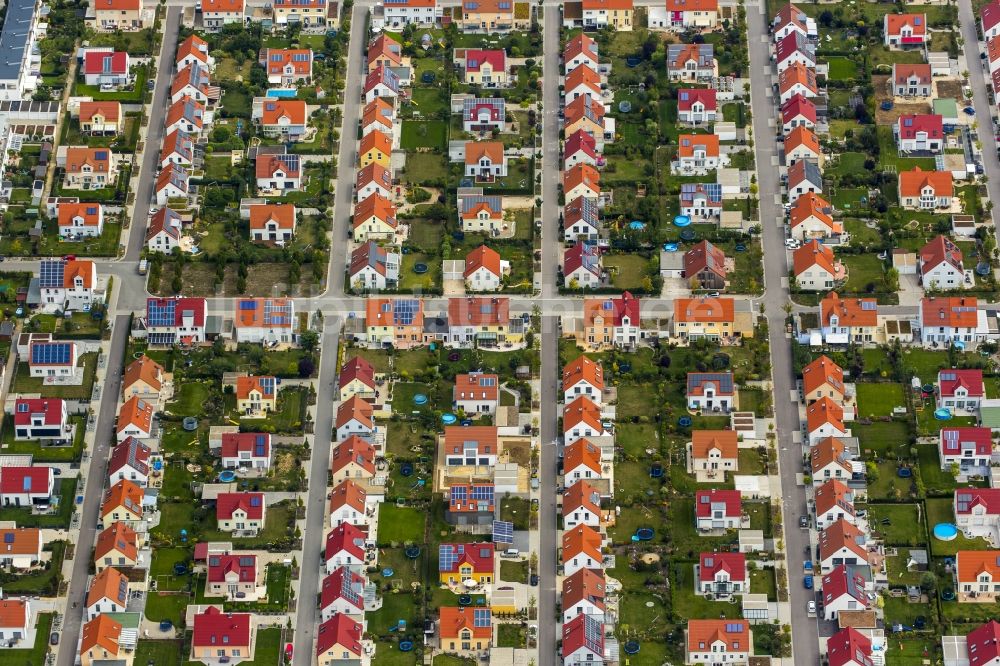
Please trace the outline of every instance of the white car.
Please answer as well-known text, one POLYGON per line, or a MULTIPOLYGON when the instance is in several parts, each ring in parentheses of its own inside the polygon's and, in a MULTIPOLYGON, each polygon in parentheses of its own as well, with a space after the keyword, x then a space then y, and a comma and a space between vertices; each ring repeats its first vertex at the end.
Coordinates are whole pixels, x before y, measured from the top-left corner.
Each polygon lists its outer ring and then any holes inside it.
POLYGON ((793 238, 785 239, 785 244, 786 248, 794 250, 800 248, 801 244, 799 240, 793 238))
POLYGON ((811 615, 816 614, 817 609, 816 607, 816 603, 813 599, 807 602, 807 612, 811 615))

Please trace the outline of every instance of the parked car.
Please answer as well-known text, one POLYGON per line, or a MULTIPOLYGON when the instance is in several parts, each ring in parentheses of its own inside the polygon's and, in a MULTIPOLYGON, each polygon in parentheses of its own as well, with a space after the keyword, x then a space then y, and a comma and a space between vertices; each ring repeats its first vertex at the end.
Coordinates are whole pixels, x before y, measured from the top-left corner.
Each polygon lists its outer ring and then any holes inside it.
POLYGON ((813 599, 807 602, 807 610, 810 615, 815 615, 817 610, 816 603, 813 599))
POLYGON ((800 528, 804 528, 803 529, 808 527, 809 519, 807 515, 801 515, 799 519, 799 524, 800 528))
POLYGON ((812 575, 806 575, 803 580, 805 589, 813 589, 814 583, 812 575))

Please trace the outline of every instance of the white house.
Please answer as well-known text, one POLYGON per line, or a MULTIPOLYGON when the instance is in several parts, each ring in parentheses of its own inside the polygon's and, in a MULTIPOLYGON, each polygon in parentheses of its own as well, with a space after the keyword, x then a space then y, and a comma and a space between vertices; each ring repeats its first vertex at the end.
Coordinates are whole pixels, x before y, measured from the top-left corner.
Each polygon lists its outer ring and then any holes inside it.
POLYGON ((985 395, 982 369, 941 369, 937 377, 938 390, 937 407, 972 412, 977 411, 985 395))
POLYGON ((961 532, 972 537, 988 537, 995 540, 1000 530, 1000 488, 960 488, 955 491, 953 505, 956 525, 961 532))
POLYGON ((829 621, 835 620, 841 611, 860 611, 869 609, 869 600, 866 595, 864 579, 847 567, 841 565, 822 578, 823 617, 829 621))
POLYGON ((742 500, 740 490, 719 490, 711 490, 697 491, 695 497, 695 516, 697 529, 701 532, 709 532, 717 530, 739 529, 742 525, 742 500))
POLYGON ((730 412, 737 406, 737 395, 732 372, 714 373, 689 372, 687 375, 686 394, 688 409, 693 410, 702 410, 712 412, 730 412))
POLYGON ((455 376, 455 385, 453 391, 453 405, 456 410, 460 410, 467 415, 495 414, 499 403, 499 380, 497 375, 478 372, 473 372, 455 376))
POLYGON ((992 432, 990 428, 982 427, 952 427, 940 429, 939 437, 939 457, 941 469, 948 471, 956 465, 960 475, 989 475, 992 458, 992 432))
POLYGON ((135 438, 127 437, 113 448, 109 458, 108 469, 108 481, 110 486, 122 479, 126 479, 144 487, 147 485, 150 471, 150 461, 151 449, 135 438))
POLYGON ((93 303, 98 280, 96 266, 94 261, 64 258, 59 259, 43 259, 39 266, 39 281, 41 308, 43 312, 52 313, 60 311, 88 311, 93 303))
POLYGON ((571 575, 564 578, 562 582, 561 598, 562 618, 563 623, 569 622, 578 615, 588 615, 603 623, 606 609, 605 603, 606 589, 605 575, 601 569, 593 569, 581 568, 571 575))
POLYGON ((853 525, 857 526, 857 519, 854 506, 854 493, 842 481, 831 479, 824 482, 814 490, 814 498, 816 521, 816 529, 825 530, 838 520, 844 520, 853 525))
POLYGON ((966 286, 965 271, 962 252, 951 240, 940 234, 924 246, 920 251, 918 255, 919 262, 918 267, 922 285, 925 290, 946 290, 962 288, 966 286))
POLYGON ((562 381, 563 401, 567 404, 582 396, 589 398, 592 402, 598 405, 602 403, 605 384, 603 377, 603 370, 601 364, 592 360, 588 357, 581 355, 563 367, 562 381))
POLYGON ((707 595, 715 599, 723 599, 728 598, 735 594, 741 594, 749 591, 749 577, 746 561, 745 554, 741 552, 701 552, 699 562, 695 567, 696 594, 707 595))
POLYGON ((600 494, 594 486, 584 480, 579 480, 567 489, 563 496, 562 514, 563 518, 563 528, 567 530, 583 525, 596 529, 601 525, 602 512, 600 506, 600 494))

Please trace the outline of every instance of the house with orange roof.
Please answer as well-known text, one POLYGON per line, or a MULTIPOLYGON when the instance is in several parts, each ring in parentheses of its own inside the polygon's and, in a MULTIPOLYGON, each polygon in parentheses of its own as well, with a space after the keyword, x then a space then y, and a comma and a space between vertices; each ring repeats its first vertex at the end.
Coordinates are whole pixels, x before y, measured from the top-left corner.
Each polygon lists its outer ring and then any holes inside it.
POLYGON ((363 89, 365 103, 369 104, 378 99, 387 100, 394 104, 397 98, 405 95, 400 79, 394 69, 379 65, 365 78, 363 89))
POLYGON ((778 75, 779 83, 779 100, 782 105, 795 95, 801 95, 806 98, 812 98, 820 95, 816 80, 815 70, 800 63, 794 63, 778 75))
POLYGON ((423 327, 424 323, 423 300, 410 298, 391 299, 387 298, 368 298, 365 305, 366 309, 365 323, 367 341, 369 345, 385 348, 408 349, 424 345, 423 327))
POLYGON ((602 622, 605 620, 606 607, 605 603, 606 593, 606 582, 603 570, 582 568, 563 579, 561 595, 562 621, 566 623, 579 615, 589 615, 602 622))
POLYGON ((374 409, 371 403, 356 395, 339 404, 336 412, 334 426, 337 436, 335 441, 344 442, 355 436, 375 445, 374 438, 377 428, 373 418, 374 409))
POLYGON ((566 201, 572 201, 580 197, 600 199, 602 195, 600 180, 600 173, 591 165, 584 163, 580 163, 563 172, 563 189, 566 201))
POLYGON ((672 164, 672 172, 687 175, 698 174, 706 174, 728 163, 728 158, 721 153, 719 136, 714 134, 682 134, 678 138, 677 161, 672 164))
POLYGON ((828 398, 843 407, 846 395, 843 369, 826 355, 821 355, 803 368, 802 373, 802 390, 804 401, 808 405, 822 398, 828 398))
POLYGON ((81 666, 94 666, 107 663, 131 663, 132 657, 132 650, 125 647, 122 640, 123 626, 107 614, 101 614, 85 623, 82 628, 79 658, 81 666))
POLYGON ((377 130, 368 133, 363 136, 360 142, 358 157, 360 166, 363 167, 373 163, 377 163, 388 169, 391 167, 392 140, 390 135, 377 130))
POLYGON ((920 341, 926 346, 936 347, 941 346, 947 347, 956 342, 961 342, 968 347, 987 338, 988 326, 986 322, 986 312, 978 310, 978 300, 974 297, 931 297, 922 298, 920 305, 920 315, 918 319, 918 332, 920 341))
MULTIPOLYGON (((598 98, 586 94, 567 103, 564 107, 564 125, 566 136, 571 136, 575 133, 581 131, 595 139, 595 147, 597 151, 603 151, 605 143, 614 137, 613 120, 605 115, 605 108, 598 98)), ((572 76, 585 69, 585 66, 575 69, 572 76)))
POLYGON ((268 413, 277 412, 277 382, 274 376, 264 376, 248 375, 237 377, 235 385, 236 411, 240 418, 262 418, 268 413))
POLYGON ((358 170, 356 180, 356 197, 359 204, 375 194, 381 195, 384 199, 391 200, 393 196, 393 178, 391 172, 380 164, 372 163, 358 170))
POLYGON ((200 6, 202 17, 202 26, 208 31, 218 31, 228 24, 244 24, 246 17, 245 4, 244 0, 200 0, 200 6))
POLYGON ((49 313, 64 311, 89 310, 93 304, 98 286, 98 279, 96 265, 93 261, 82 259, 69 259, 65 258, 42 259, 39 265, 39 286, 41 293, 41 311, 49 313))
POLYGON ((266 568, 259 565, 257 556, 251 553, 209 553, 206 562, 206 575, 204 593, 205 597, 224 597, 225 601, 244 601, 252 602, 265 600, 267 595, 263 574, 266 568))
POLYGON ((566 488, 563 498, 562 508, 563 526, 565 530, 570 530, 580 525, 584 525, 596 529, 600 528, 602 516, 600 493, 595 486, 585 480, 579 480, 566 488))
MULTIPOLYGON (((566 74, 564 88, 564 97, 567 103, 581 97, 591 97, 599 101, 602 96, 600 75, 588 65, 581 65, 566 74)), ((566 136, 571 136, 572 132, 567 131, 566 136)))
POLYGON ((820 303, 819 310, 821 331, 824 339, 828 344, 870 344, 878 341, 878 310, 877 301, 872 298, 842 298, 835 292, 830 292, 820 303))
POLYGON ((677 91, 678 117, 678 122, 691 125, 697 125, 714 123, 716 119, 718 108, 717 91, 712 88, 682 88, 677 91))
POLYGON ((803 241, 811 238, 824 239, 836 234, 843 234, 843 224, 833 219, 833 208, 830 203, 814 192, 805 192, 797 198, 790 209, 789 216, 792 237, 803 241))
POLYGON ((104 32, 112 32, 117 31, 132 32, 141 30, 152 23, 152 14, 148 11, 144 13, 141 0, 96 0, 93 6, 95 29, 104 32))
POLYGON ((373 512, 369 510, 369 498, 365 486, 350 480, 344 480, 334 486, 330 496, 329 511, 330 528, 335 528, 342 524, 349 524, 359 526, 367 525, 373 512))
MULTIPOLYGON (((594 481, 605 477, 605 465, 601 464, 609 462, 603 459, 602 449, 587 439, 582 437, 564 448, 563 467, 563 485, 568 487, 582 480, 594 481)), ((610 472, 610 465, 606 471, 610 472)))
POLYGON ((294 204, 274 204, 264 203, 249 206, 249 229, 250 239, 254 242, 274 244, 278 246, 283 246, 291 241, 296 229, 296 208, 294 204))
POLYGON ((736 409, 738 404, 738 393, 732 372, 687 372, 685 393, 688 409, 692 411, 706 411, 727 413, 736 409))
POLYGON ((505 0, 463 0, 461 4, 461 10, 454 19, 460 30, 464 32, 491 34, 504 34, 514 30, 524 30, 529 26, 528 14, 515 11, 515 3, 505 0))
POLYGON ((234 338, 239 343, 264 344, 270 347, 282 344, 293 344, 296 340, 298 329, 298 319, 295 313, 294 300, 286 298, 243 298, 236 301, 233 319, 234 338))
POLYGON ((492 237, 496 237, 513 227, 513 221, 507 222, 505 218, 502 196, 496 195, 484 195, 476 189, 473 193, 463 194, 458 198, 458 213, 463 232, 485 233, 492 237))
POLYGON ((209 54, 210 48, 207 41, 195 34, 189 36, 178 46, 175 58, 176 71, 179 71, 196 62, 206 67, 211 68, 214 64, 214 59, 209 54))
POLYGON ((100 236, 103 232, 104 213, 102 204, 95 202, 91 203, 79 202, 74 203, 64 202, 58 205, 58 228, 60 237, 64 240, 78 240, 100 236))
POLYGON ((335 0, 273 0, 274 21, 277 26, 282 27, 298 23, 307 28, 326 26, 331 29, 338 30, 340 26, 339 10, 341 5, 335 0))
POLYGON ((918 166, 910 170, 901 172, 898 177, 899 201, 902 207, 911 210, 925 210, 948 209, 952 207, 954 192, 953 178, 951 171, 924 171, 918 166))
POLYGON ((305 181, 300 156, 296 154, 269 154, 261 152, 257 154, 255 162, 255 176, 258 190, 267 193, 282 194, 286 192, 301 190, 305 181))
POLYGON ((0 555, 0 565, 16 570, 22 570, 29 569, 40 562, 42 557, 42 537, 40 528, 15 528, 0 529, 0 539, 4 545, 0 555))
POLYGON ((644 336, 641 329, 641 321, 640 300, 626 290, 620 296, 583 300, 583 327, 577 336, 586 350, 593 351, 614 348, 633 349, 644 336))
POLYGON ((811 130, 803 126, 799 126, 792 129, 785 138, 784 147, 785 165, 791 165, 800 160, 810 160, 822 167, 824 160, 817 135, 811 130))
POLYGON ((142 503, 144 495, 143 490, 136 484, 126 479, 121 479, 104 492, 100 512, 103 528, 109 528, 117 521, 135 529, 143 519, 144 511, 142 503))
POLYGON ((63 187, 67 189, 95 190, 114 186, 117 178, 118 166, 120 159, 107 148, 96 148, 69 146, 57 153, 57 165, 64 168, 63 187))
POLYGON ((599 65, 599 46, 595 40, 583 31, 568 40, 563 52, 563 64, 566 75, 580 65, 586 65, 596 71, 599 65))
POLYGON ((307 85, 311 82, 313 70, 313 53, 311 49, 269 48, 261 53, 260 64, 264 66, 267 73, 269 85, 285 87, 293 87, 301 84, 307 85))
POLYGON ((603 401, 603 393, 605 389, 605 383, 601 364, 584 355, 580 356, 565 365, 562 372, 562 383, 563 401, 568 404, 578 397, 585 396, 599 406, 603 401))
MULTIPOLYGON (((397 217, 397 210, 394 204, 380 193, 376 192, 359 202, 355 207, 352 223, 352 237, 355 242, 362 243, 375 240, 392 241, 398 235, 404 235, 406 225, 401 225, 397 217)), ((377 132, 372 134, 381 134, 377 132)))
POLYGON ((714 57, 714 48, 711 43, 689 44, 667 44, 667 54, 666 63, 668 75, 671 81, 700 82, 709 82, 718 75, 718 63, 714 57))
POLYGON ((491 182, 497 178, 507 177, 508 170, 507 159, 504 153, 504 143, 496 141, 472 141, 465 144, 464 169, 465 177, 473 177, 478 181, 491 182))
POLYGON ((922 46, 929 38, 926 14, 906 13, 890 13, 884 14, 883 23, 884 45, 891 48, 910 48, 922 46))
POLYGON ((727 283, 727 277, 733 265, 727 258, 721 249, 707 240, 702 240, 683 254, 684 276, 690 285, 697 285, 702 289, 712 289, 725 290, 727 283))
POLYGON ((104 569, 93 578, 89 587, 85 603, 86 616, 89 621, 103 613, 125 613, 129 597, 129 581, 127 576, 112 566, 104 569))
POLYGON ((141 399, 136 395, 125 401, 119 411, 117 426, 117 439, 119 443, 130 437, 138 439, 149 439, 155 431, 153 424, 155 413, 155 407, 154 403, 141 399))
POLYGON ((580 396, 564 406, 563 411, 563 419, 564 445, 569 445, 581 438, 597 438, 609 434, 605 428, 602 420, 601 407, 585 396, 580 396))
POLYGON ((503 260, 498 252, 484 244, 474 249, 466 255, 463 277, 467 291, 478 292, 499 291, 502 285, 503 279, 509 274, 511 269, 509 261, 503 260))
POLYGON ((891 82, 893 95, 897 97, 931 97, 933 93, 932 74, 931 65, 924 63, 915 64, 897 63, 893 65, 891 82))
MULTIPOLYGON (((360 482, 373 478, 376 472, 375 461, 377 454, 375 449, 369 441, 363 438, 364 434, 360 430, 358 434, 350 434, 334 446, 331 456, 331 477, 334 485, 346 480, 351 480, 360 482)), ((363 421, 368 424, 370 429, 370 420, 362 413, 355 413, 350 418, 359 422, 363 421)), ((356 396, 347 402, 359 400, 356 396)), ((349 421, 345 421, 343 425, 348 426, 349 421)))
POLYGON ((97 136, 117 135, 122 132, 124 125, 124 115, 119 101, 80 101, 79 106, 79 112, 78 116, 81 133, 97 136))
MULTIPOLYGON (((36 617, 33 618, 31 603, 26 596, 18 599, 10 598, 0 599, 0 643, 5 648, 18 648, 30 650, 35 641, 36 617)), ((40 635, 37 640, 46 640, 40 635)))
POLYGON ((603 566, 603 551, 604 540, 600 532, 586 525, 582 524, 573 528, 565 530, 562 535, 562 562, 564 575, 568 577, 583 569, 602 570, 603 566))
POLYGON ((809 458, 810 469, 814 485, 819 485, 830 479, 837 479, 846 483, 850 481, 855 470, 855 466, 851 463, 858 458, 856 450, 850 450, 843 439, 832 437, 827 437, 813 444, 810 449, 809 458))
POLYGON ((449 524, 460 526, 490 526, 496 518, 497 495, 494 483, 490 482, 457 482, 451 484, 445 493, 446 508, 445 519, 449 524))
POLYGON ((796 33, 813 40, 818 38, 816 21, 802 10, 790 2, 781 7, 772 19, 771 29, 776 43, 791 33, 796 33))
POLYGON ((832 249, 817 239, 813 238, 793 252, 793 272, 798 288, 809 291, 829 291, 844 283, 848 277, 846 266, 835 257, 832 249))
POLYGON ((844 520, 853 525, 857 526, 858 519, 854 507, 854 492, 842 482, 836 479, 828 479, 815 488, 814 499, 816 522, 817 529, 824 530, 839 520, 844 520))
POLYGON ((866 543, 867 539, 866 532, 842 518, 835 521, 819 534, 819 557, 820 571, 825 574, 840 566, 852 568, 859 565, 863 566, 871 563, 866 543))
POLYGON ((652 6, 647 8, 647 27, 651 29, 662 29, 680 32, 687 30, 712 30, 718 25, 719 9, 718 0, 666 0, 662 6, 652 6))
POLYGON ((377 97, 365 105, 361 116, 362 136, 376 130, 392 136, 394 143, 399 140, 394 131, 395 121, 394 107, 390 102, 381 97, 377 97))
POLYGON ((96 571, 99 572, 110 566, 121 568, 128 568, 135 567, 140 561, 139 549, 141 544, 139 537, 133 528, 124 522, 114 521, 99 533, 96 540, 93 559, 96 571))
POLYGON ((688 621, 685 633, 686 651, 685 664, 747 664, 754 651, 752 635, 749 622, 745 620, 707 619, 693 619, 688 621))
POLYGON ((493 631, 490 611, 469 606, 454 607, 450 606, 442 606, 439 610, 439 618, 438 625, 441 650, 462 656, 476 656, 491 647, 493 631))
POLYGON ((484 372, 476 372, 464 373, 456 375, 453 391, 453 407, 463 412, 470 417, 481 414, 495 414, 499 405, 500 383, 498 375, 484 372))
POLYGON ((401 44, 390 36, 384 33, 379 33, 369 42, 366 61, 367 73, 371 73, 380 67, 403 69, 404 58, 401 44))
POLYGON ((464 467, 491 468, 496 465, 499 447, 498 428, 494 426, 446 426, 444 434, 439 441, 444 453, 446 467, 464 467))
POLYGON ((180 70, 174 77, 171 86, 171 93, 170 102, 174 103, 188 97, 203 104, 213 104, 221 99, 221 89, 211 83, 208 66, 196 61, 180 70))
POLYGON ((955 577, 957 597, 958 603, 996 603, 1000 595, 1000 550, 964 550, 956 552, 955 563, 955 577))
POLYGON ((252 110, 252 121, 259 125, 263 134, 267 136, 279 138, 286 142, 293 142, 303 140, 308 129, 308 120, 309 114, 306 102, 302 100, 265 97, 254 99, 252 110))
POLYGON ((836 402, 830 398, 824 396, 806 407, 807 434, 810 442, 817 442, 828 437, 842 438, 850 436, 850 431, 844 423, 844 409, 836 402))
POLYGON ((683 340, 706 338, 710 340, 730 340, 754 336, 754 318, 752 310, 740 303, 738 308, 735 299, 723 297, 718 298, 702 297, 674 299, 672 326, 672 335, 683 340))
POLYGON ((696 474, 698 481, 702 482, 724 477, 726 472, 737 472, 739 468, 738 457, 738 433, 734 430, 697 430, 692 432, 692 441, 688 444, 689 468, 696 474))
POLYGON ((205 105, 190 97, 183 97, 169 106, 165 121, 165 133, 169 135, 175 131, 181 131, 194 136, 199 135, 211 121, 212 114, 206 110, 205 105))
MULTIPOLYGON (((633 30, 633 17, 634 9, 633 0, 581 0, 582 18, 581 25, 587 30, 600 30, 608 27, 617 32, 629 32, 633 30)), ((564 16, 564 27, 576 27, 566 25, 567 20, 564 16)))
POLYGON ((509 345, 513 346, 522 344, 524 340, 524 323, 522 319, 510 316, 508 298, 476 296, 450 298, 448 302, 448 324, 449 328, 447 342, 457 346, 471 346, 475 344, 483 346, 509 345))

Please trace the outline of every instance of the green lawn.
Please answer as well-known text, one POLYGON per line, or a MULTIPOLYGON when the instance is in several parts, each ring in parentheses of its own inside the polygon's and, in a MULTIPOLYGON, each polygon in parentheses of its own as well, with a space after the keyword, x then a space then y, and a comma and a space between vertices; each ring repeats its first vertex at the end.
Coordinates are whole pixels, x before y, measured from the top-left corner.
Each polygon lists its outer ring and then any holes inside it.
POLYGON ((844 81, 853 80, 857 75, 857 63, 853 60, 844 56, 828 57, 829 71, 829 79, 836 81, 844 81))
POLYGON ((658 449, 658 434, 655 426, 648 424, 618 424, 616 428, 616 443, 629 455, 640 459, 646 457, 645 449, 658 449))
POLYGON ((918 458, 921 477, 927 493, 931 495, 951 495, 957 485, 956 481, 950 470, 941 470, 937 441, 933 444, 918 445, 918 458))
MULTIPOLYGON (((408 152, 403 172, 407 183, 412 186, 428 185, 445 182, 448 176, 448 164, 446 155, 430 152, 408 152)), ((430 137, 418 137, 429 142, 430 137)), ((404 130, 408 123, 413 121, 404 121, 404 130)), ((424 126, 433 124, 429 122, 421 124, 424 126)), ((415 229, 411 220, 411 232, 415 229)))
POLYGON ((604 266, 611 276, 613 286, 618 289, 624 290, 641 289, 649 261, 640 255, 630 254, 608 254, 603 257, 604 266))
POLYGON ((0 666, 35 666, 43 664, 49 649, 48 645, 53 617, 51 613, 42 613, 37 616, 35 641, 33 647, 22 649, 6 649, 0 652, 0 666))
POLYGON ((922 504, 886 504, 880 503, 869 505, 869 519, 872 532, 880 534, 888 546, 916 546, 926 543, 926 537, 922 513, 922 504), (888 519, 890 524, 882 524, 882 519, 888 519))
POLYGON ((12 390, 18 393, 37 393, 44 397, 71 399, 90 399, 96 371, 97 353, 91 352, 79 356, 77 367, 82 368, 83 378, 82 383, 77 385, 68 385, 46 384, 43 377, 31 377, 29 365, 25 362, 18 363, 12 390))
POLYGON ((872 294, 882 290, 882 278, 884 270, 884 263, 874 254, 859 254, 855 255, 842 255, 841 259, 848 271, 847 281, 844 288, 844 293, 859 294, 872 294))
MULTIPOLYGON (((988 550, 988 543, 983 539, 968 539, 960 532, 954 540, 946 542, 930 537, 931 553, 934 557, 954 556, 959 550, 988 550)), ((924 502, 927 513, 927 522, 929 529, 933 530, 934 526, 940 523, 948 523, 955 524, 953 498, 929 498, 924 502)))
POLYGON ((858 417, 885 416, 891 415, 893 407, 906 405, 903 385, 896 383, 863 383, 856 383, 858 410, 858 417))
POLYGON ((777 592, 774 569, 765 568, 763 569, 754 569, 750 571, 750 592, 754 594, 767 594, 769 601, 777 601, 777 592))
POLYGON ((400 139, 400 146, 407 151, 416 151, 423 148, 445 150, 447 146, 447 125, 444 121, 422 120, 403 120, 402 125, 402 131, 400 139))
POLYGON ((398 543, 423 543, 424 537, 425 513, 418 509, 406 507, 399 507, 383 502, 379 507, 378 539, 381 544, 398 543))
POLYGON ((626 421, 637 417, 654 415, 658 408, 658 398, 655 385, 648 383, 628 383, 617 386, 617 399, 616 416, 619 421, 626 421))
POLYGON ((912 439, 909 425, 901 421, 895 420, 888 422, 874 422, 868 425, 856 424, 852 426, 852 433, 859 438, 861 444, 864 449, 875 452, 885 457, 905 457, 909 455, 908 449, 912 439))
POLYGON ((76 484, 76 478, 57 478, 56 489, 57 496, 52 499, 58 499, 58 506, 53 514, 33 515, 31 507, 6 507, 0 508, 0 521, 15 521, 18 527, 32 527, 62 529, 68 528, 71 520, 76 484))
POLYGON ((528 583, 528 562, 520 560, 516 561, 512 560, 502 560, 500 566, 500 570, 499 579, 506 582, 528 583))

